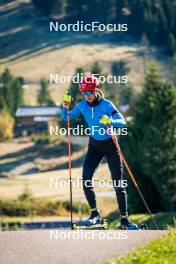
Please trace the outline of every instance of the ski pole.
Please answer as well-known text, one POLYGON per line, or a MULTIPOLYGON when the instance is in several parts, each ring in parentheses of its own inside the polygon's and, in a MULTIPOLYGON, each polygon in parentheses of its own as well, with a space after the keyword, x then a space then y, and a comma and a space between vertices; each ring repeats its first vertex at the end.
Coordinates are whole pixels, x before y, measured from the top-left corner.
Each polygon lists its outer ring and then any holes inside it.
POLYGON ((68 155, 69 171, 69 177, 70 185, 69 183, 70 191, 70 202, 71 218, 71 231, 73 228, 73 220, 72 205, 72 181, 71 166, 71 149, 70 134, 70 109, 68 104, 67 107, 67 120, 68 136, 67 134, 68 140, 68 155))
MULTIPOLYGON (((124 164, 131 179, 133 183, 137 190, 140 197, 148 212, 148 213, 153 221, 157 229, 159 230, 159 227, 155 220, 155 219, 151 212, 150 208, 149 208, 147 203, 142 193, 134 176, 130 169, 122 152, 118 143, 117 137, 116 137, 112 131, 111 129, 111 134, 112 139, 116 148, 117 148, 119 154, 124 164)), ((107 126, 107 128, 112 129, 109 127, 111 126, 107 126)))

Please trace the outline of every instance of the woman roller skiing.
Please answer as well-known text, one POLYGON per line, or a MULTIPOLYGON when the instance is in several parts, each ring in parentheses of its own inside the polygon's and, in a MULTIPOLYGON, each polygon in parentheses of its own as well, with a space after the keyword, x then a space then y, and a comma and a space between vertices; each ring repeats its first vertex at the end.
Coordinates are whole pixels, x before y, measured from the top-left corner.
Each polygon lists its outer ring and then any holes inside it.
MULTIPOLYGON (((84 77, 84 78, 81 82, 79 88, 80 91, 85 98, 75 106, 70 112, 70 119, 73 119, 82 114, 91 132, 88 146, 88 150, 84 161, 82 178, 83 184, 83 189, 91 211, 90 218, 84 222, 88 226, 95 225, 103 220, 102 219, 99 210, 97 206, 95 193, 92 182, 93 176, 97 168, 101 162, 104 156, 106 157, 115 191, 120 213, 121 223, 121 229, 138 229, 137 225, 130 222, 128 218, 127 205, 127 197, 125 188, 119 186, 118 182, 123 180, 123 170, 121 158, 113 142, 111 135, 107 131, 107 126, 121 128, 125 126, 126 122, 122 115, 116 108, 112 102, 104 98, 102 91, 98 89, 99 85, 98 79, 92 75, 84 77), (99 129, 103 128, 107 133, 99 133, 99 129), (96 126, 96 130, 92 129, 96 126)), ((63 107, 61 113, 61 118, 67 122, 67 105, 71 103, 71 95, 67 92, 65 92, 63 98, 63 107)))

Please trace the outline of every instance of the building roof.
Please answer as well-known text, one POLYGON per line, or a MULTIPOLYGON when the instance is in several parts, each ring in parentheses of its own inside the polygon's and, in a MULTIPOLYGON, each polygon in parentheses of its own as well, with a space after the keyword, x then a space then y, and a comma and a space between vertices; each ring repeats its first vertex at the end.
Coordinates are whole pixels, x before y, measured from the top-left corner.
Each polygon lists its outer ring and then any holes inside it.
POLYGON ((18 107, 18 108, 15 115, 17 117, 21 117, 38 116, 55 116, 60 112, 60 108, 56 106, 20 106, 22 107, 18 107))

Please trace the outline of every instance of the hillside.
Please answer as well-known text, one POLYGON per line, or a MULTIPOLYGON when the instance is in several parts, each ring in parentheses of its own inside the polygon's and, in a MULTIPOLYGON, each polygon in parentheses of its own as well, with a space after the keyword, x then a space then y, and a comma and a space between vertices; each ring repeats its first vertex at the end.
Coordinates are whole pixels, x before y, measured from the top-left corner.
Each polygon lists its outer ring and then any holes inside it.
MULTIPOLYGON (((152 60, 159 64, 163 74, 163 78, 171 77, 169 71, 172 66, 170 59, 154 47, 145 47, 139 42, 128 37, 126 33, 121 36, 117 43, 117 35, 109 34, 89 34, 74 32, 49 32, 49 20, 34 9, 29 0, 24 0, 12 1, 8 0, 6 1, 1 1, 0 8, 0 48, 4 51, 0 55, 0 61, 1 65, 0 72, 2 72, 5 68, 9 68, 15 76, 20 76, 24 77, 26 81, 25 92, 25 100, 26 104, 35 104, 37 92, 39 88, 39 82, 42 77, 49 79, 49 73, 57 73, 60 75, 73 75, 76 68, 81 66, 88 67, 97 61, 105 68, 107 72, 110 72, 110 66, 113 61, 123 60, 127 61, 131 69, 128 80, 134 85, 136 90, 140 90, 142 85, 143 76, 148 62, 152 60)), ((58 104, 64 90, 68 88, 69 84, 54 84, 49 86, 53 97, 58 104)))

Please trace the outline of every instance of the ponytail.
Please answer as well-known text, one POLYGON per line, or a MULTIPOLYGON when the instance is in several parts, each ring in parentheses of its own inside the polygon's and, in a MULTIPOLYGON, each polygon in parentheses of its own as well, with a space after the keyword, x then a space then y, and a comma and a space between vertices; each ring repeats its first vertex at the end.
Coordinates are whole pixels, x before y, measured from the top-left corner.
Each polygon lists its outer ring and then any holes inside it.
POLYGON ((100 89, 96 88, 95 90, 97 94, 100 98, 104 98, 104 94, 100 89))

